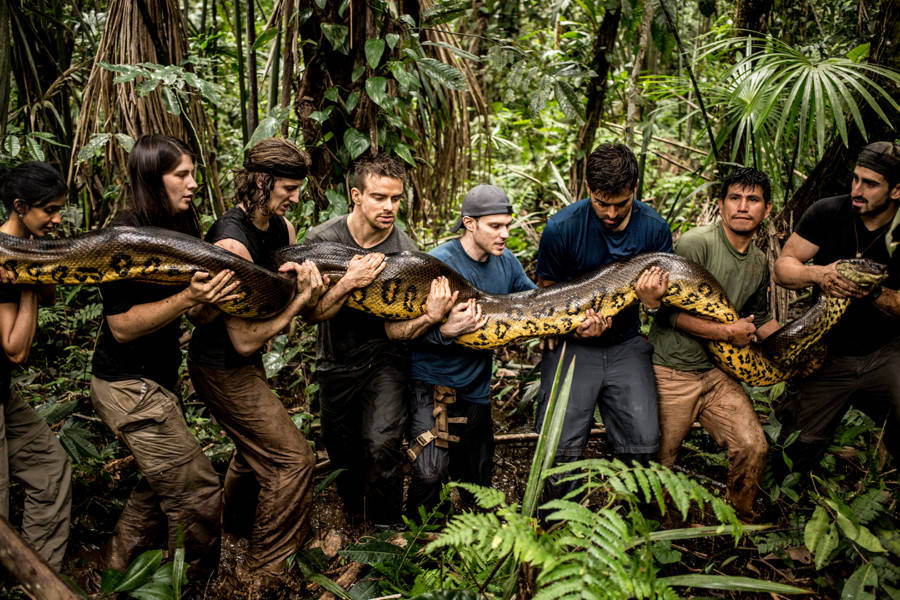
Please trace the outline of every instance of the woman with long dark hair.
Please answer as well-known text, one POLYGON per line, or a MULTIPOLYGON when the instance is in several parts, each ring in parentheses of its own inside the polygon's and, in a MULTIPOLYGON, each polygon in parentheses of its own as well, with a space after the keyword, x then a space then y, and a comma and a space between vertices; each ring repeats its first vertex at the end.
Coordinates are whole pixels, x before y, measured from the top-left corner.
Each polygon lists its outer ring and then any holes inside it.
MULTIPOLYGON (((227 269, 214 277, 198 272, 185 287, 129 281, 101 285, 105 319, 93 360, 91 388, 94 409, 115 434, 130 449, 143 476, 130 497, 105 549, 105 568, 125 569, 138 549, 154 546, 160 530, 166 531, 169 551, 175 551, 180 527, 188 560, 201 571, 209 571, 217 564, 220 533, 221 486, 217 474, 188 427, 176 389, 182 356, 179 342, 183 314, 229 298, 239 284, 227 269)), ((110 225, 147 226, 162 227, 200 237, 198 219, 192 200, 197 186, 192 155, 185 143, 165 135, 145 135, 136 142, 128 158, 131 209, 113 220, 110 225)))
MULTIPOLYGON (((36 330, 40 285, 14 285, 14 275, 0 267, 0 340, 3 350, 0 360, 0 516, 9 517, 10 476, 20 481, 25 492, 25 502, 22 530, 22 538, 56 570, 61 568, 69 533, 71 500, 71 471, 68 457, 45 422, 11 385, 12 366, 24 363, 28 356, 36 330)), ((59 173, 54 167, 42 162, 25 162, 11 169, 0 168, 0 197, 10 217, 0 226, 2 234, 25 238, 41 238, 60 223, 60 210, 66 201, 66 186, 59 173)))

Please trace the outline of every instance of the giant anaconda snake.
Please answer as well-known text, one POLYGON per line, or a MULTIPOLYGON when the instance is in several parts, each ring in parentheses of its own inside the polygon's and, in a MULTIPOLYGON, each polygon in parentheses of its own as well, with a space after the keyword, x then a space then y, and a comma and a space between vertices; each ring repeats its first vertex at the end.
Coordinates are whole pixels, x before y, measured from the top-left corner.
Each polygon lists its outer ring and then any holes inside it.
MULTIPOLYGON (((412 319, 422 314, 432 278, 442 275, 448 278, 452 290, 459 291, 459 302, 476 297, 487 319, 486 325, 475 332, 458 337, 455 342, 470 348, 494 348, 528 338, 569 333, 580 323, 587 309, 593 309, 603 316, 612 316, 638 301, 633 285, 640 273, 655 265, 671 274, 663 304, 712 320, 730 323, 740 318, 716 280, 700 265, 673 254, 649 253, 611 264, 595 272, 572 281, 540 289, 499 296, 483 294, 441 261, 423 253, 403 252, 386 256, 386 267, 372 284, 351 294, 347 305, 390 320, 412 319)), ((237 299, 220 306, 226 313, 260 319, 276 313, 291 300, 294 284, 288 279, 196 238, 157 228, 114 227, 62 240, 27 240, 0 234, 0 266, 14 273, 20 283, 97 283, 125 279, 185 284, 196 270, 216 273, 225 268, 233 270, 241 283, 237 299)), ((845 311, 851 300, 823 296, 809 311, 768 338, 763 346, 738 347, 722 342, 709 342, 709 351, 720 367, 750 385, 769 385, 813 370, 821 360, 820 339, 845 311)), ((276 262, 311 260, 334 281, 341 276, 357 249, 327 242, 286 247, 277 253, 276 262)), ((846 260, 838 265, 844 276, 866 287, 886 278, 886 267, 866 260, 846 260)))

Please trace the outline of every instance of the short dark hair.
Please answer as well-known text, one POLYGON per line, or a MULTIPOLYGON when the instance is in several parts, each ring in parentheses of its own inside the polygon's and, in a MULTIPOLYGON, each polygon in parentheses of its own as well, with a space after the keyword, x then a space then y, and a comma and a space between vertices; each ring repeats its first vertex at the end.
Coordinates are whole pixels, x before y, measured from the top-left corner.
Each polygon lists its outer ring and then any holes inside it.
POLYGON ((361 192, 365 192, 365 184, 366 178, 372 175, 397 179, 404 182, 406 172, 406 168, 402 162, 395 157, 383 153, 379 153, 375 155, 367 154, 361 157, 354 163, 351 179, 351 187, 357 189, 361 192))
POLYGON ((724 200, 728 193, 729 188, 733 185, 737 185, 744 188, 760 187, 763 193, 763 197, 766 204, 771 203, 771 184, 767 175, 763 172, 755 168, 749 167, 735 167, 729 173, 722 182, 719 191, 719 198, 724 200))
POLYGON ((194 157, 191 150, 182 140, 163 134, 148 134, 140 137, 135 143, 128 156, 128 170, 132 209, 140 225, 163 227, 198 237, 201 233, 196 209, 192 204, 187 212, 174 215, 162 181, 163 176, 177 168, 183 156, 194 157))
POLYGON ((629 192, 635 189, 638 179, 638 162, 632 150, 623 144, 612 144, 606 143, 598 146, 588 157, 586 168, 586 179, 589 190, 593 193, 600 193, 606 195, 614 195, 629 192))
POLYGON ((20 164, 12 168, 0 167, 0 198, 10 214, 14 209, 13 205, 16 199, 23 201, 29 208, 41 207, 54 200, 67 194, 67 188, 58 170, 47 162, 29 161, 20 164))

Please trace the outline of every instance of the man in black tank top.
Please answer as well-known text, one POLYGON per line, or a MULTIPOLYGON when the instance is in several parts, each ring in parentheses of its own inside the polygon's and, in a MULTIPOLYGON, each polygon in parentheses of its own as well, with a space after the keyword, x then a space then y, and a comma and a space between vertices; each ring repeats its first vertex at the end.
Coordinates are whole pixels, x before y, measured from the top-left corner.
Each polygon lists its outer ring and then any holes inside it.
MULTIPOLYGON (((297 274, 297 294, 281 314, 264 321, 249 321, 220 314, 208 314, 194 331, 189 350, 189 369, 196 391, 235 444, 235 452, 224 481, 224 530, 249 536, 248 552, 228 583, 238 589, 265 579, 258 577, 259 573, 275 576, 282 571, 285 559, 300 547, 309 527, 314 456, 305 438, 293 423, 280 400, 269 390, 261 360, 263 345, 290 323, 294 316, 315 305, 325 286, 314 264, 301 264, 287 263, 279 269, 297 274), (246 572, 257 572, 245 579, 246 572)), ((292 203, 297 203, 308 160, 307 154, 286 140, 271 138, 259 142, 249 152, 244 167, 236 173, 237 201, 235 207, 218 219, 206 236, 206 240, 262 266, 272 267, 271 251, 295 242, 294 227, 283 217, 292 203)), ((218 594, 228 596, 228 588, 218 594)))
POLYGON ((369 284, 384 268, 384 253, 418 250, 413 241, 394 224, 403 196, 405 169, 396 159, 383 155, 363 157, 354 166, 351 194, 352 212, 332 219, 312 229, 306 237, 307 242, 330 241, 375 252, 354 257, 345 275, 325 294, 310 317, 310 321, 322 321, 318 332, 316 373, 319 384, 323 440, 333 466, 345 470, 336 480, 347 518, 352 522, 366 521, 380 528, 389 528, 402 523, 402 442, 407 416, 409 358, 405 345, 387 339, 384 320, 343 306, 351 292, 369 284))
POLYGON ((793 469, 801 473, 817 463, 848 407, 853 404, 871 416, 879 426, 887 419, 884 443, 896 461, 900 455, 900 345, 900 280, 900 253, 888 254, 885 239, 900 202, 900 145, 889 142, 877 142, 863 147, 853 172, 850 194, 820 200, 809 207, 786 243, 774 267, 775 280, 791 290, 817 285, 819 293, 854 299, 844 316, 825 338, 829 354, 825 364, 810 377, 792 382, 779 414, 784 426, 782 434, 785 438, 794 431, 800 430, 798 438, 787 450, 794 462, 793 469), (835 269, 836 260, 863 257, 888 265, 888 279, 870 289, 861 289, 841 276, 835 269))

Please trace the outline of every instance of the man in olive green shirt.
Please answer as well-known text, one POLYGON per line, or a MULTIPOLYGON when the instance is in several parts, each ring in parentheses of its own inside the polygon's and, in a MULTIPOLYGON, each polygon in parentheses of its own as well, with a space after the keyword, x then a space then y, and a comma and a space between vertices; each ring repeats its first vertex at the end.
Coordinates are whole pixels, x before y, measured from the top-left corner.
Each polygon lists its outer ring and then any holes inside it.
MULTIPOLYGON (((769 314, 767 298, 769 275, 766 257, 752 242, 752 238, 771 208, 770 183, 766 174, 751 168, 736 168, 722 183, 718 205, 721 218, 719 222, 693 229, 682 235, 675 247, 675 253, 702 264, 719 282, 742 318, 734 323, 726 324, 702 319, 680 311, 661 311, 656 317, 650 331, 650 340, 654 347, 653 361, 659 397, 660 441, 659 462, 667 467, 674 464, 678 449, 694 421, 698 420, 727 451, 729 459, 728 496, 742 518, 753 519, 753 505, 762 475, 767 445, 762 429, 748 397, 739 383, 714 365, 706 351, 705 340, 725 341, 738 346, 745 346, 774 332, 779 327, 769 314)), ((647 307, 652 314, 660 303, 651 301, 647 307)))

